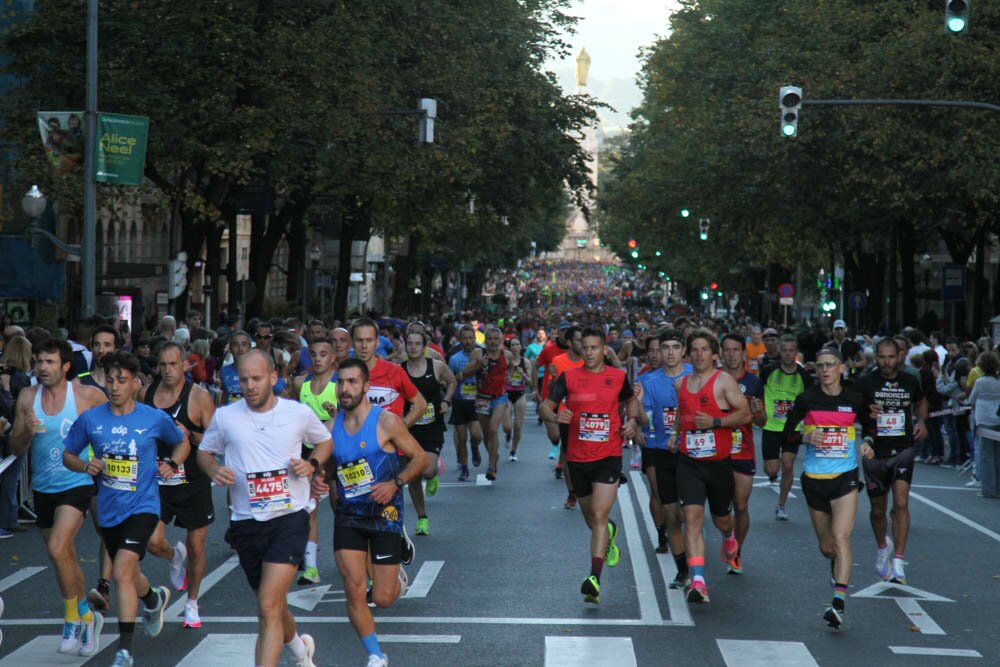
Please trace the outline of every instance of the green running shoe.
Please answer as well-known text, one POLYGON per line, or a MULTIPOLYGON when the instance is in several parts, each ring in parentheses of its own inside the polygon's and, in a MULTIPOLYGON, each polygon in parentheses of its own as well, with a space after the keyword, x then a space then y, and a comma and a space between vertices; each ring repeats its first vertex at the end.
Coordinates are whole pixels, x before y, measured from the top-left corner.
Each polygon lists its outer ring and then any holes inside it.
POLYGON ((415 534, 419 536, 420 535, 429 535, 429 520, 426 516, 422 518, 418 518, 415 534))
POLYGON ((320 582, 320 576, 317 568, 313 566, 314 567, 307 567, 299 574, 298 581, 298 585, 316 584, 320 582))
POLYGON ((618 535, 618 530, 616 525, 613 521, 609 520, 608 524, 609 538, 606 554, 605 562, 608 567, 616 567, 620 561, 620 550, 616 543, 616 539, 618 535))
POLYGON ((600 584, 598 579, 593 575, 589 575, 583 582, 581 586, 581 592, 584 596, 584 601, 588 603, 597 604, 599 603, 600 584))
POLYGON ((426 481, 425 492, 427 497, 431 497, 435 495, 439 488, 439 479, 437 475, 426 481))

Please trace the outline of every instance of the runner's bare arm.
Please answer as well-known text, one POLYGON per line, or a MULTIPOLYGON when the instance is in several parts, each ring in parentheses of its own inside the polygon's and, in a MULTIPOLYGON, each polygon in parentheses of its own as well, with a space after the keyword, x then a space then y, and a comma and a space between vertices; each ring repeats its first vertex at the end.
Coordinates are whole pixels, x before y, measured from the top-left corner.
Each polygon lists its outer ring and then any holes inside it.
POLYGON ((733 428, 749 423, 753 418, 747 400, 741 391, 737 382, 727 374, 723 373, 719 377, 716 384, 717 390, 721 390, 725 401, 729 406, 731 412, 720 419, 721 426, 728 428, 733 428))
POLYGON ((235 476, 232 470, 227 467, 220 465, 214 454, 200 449, 197 453, 197 462, 200 468, 217 484, 223 486, 228 486, 235 483, 235 476))
POLYGON ((411 406, 405 416, 405 424, 407 429, 411 428, 425 413, 427 406, 427 402, 423 395, 418 391, 414 397, 410 400, 411 406))
POLYGON ((81 385, 75 388, 75 393, 78 415, 90 408, 106 403, 108 400, 104 392, 94 387, 81 385))
POLYGON ((917 419, 914 425, 914 438, 918 440, 926 439, 928 434, 926 424, 929 409, 927 400, 925 396, 919 402, 916 407, 916 411, 917 419))
MULTIPOLYGON (((395 415, 387 411, 383 411, 379 418, 378 429, 378 438, 380 443, 393 445, 397 451, 402 453, 409 461, 397 476, 404 486, 418 477, 427 466, 427 454, 409 431, 408 427, 395 415)), ((378 503, 383 504, 390 502, 401 488, 394 479, 381 482, 373 486, 371 495, 373 500, 378 503)))
MULTIPOLYGON (((34 413, 33 406, 35 392, 42 391, 41 385, 21 391, 16 402, 13 425, 9 442, 11 454, 20 455, 28 448, 35 432, 38 421, 34 413)), ((68 392, 72 387, 67 387, 68 392)))
POLYGON ((443 398, 446 401, 451 402, 457 386, 457 380, 454 374, 445 362, 434 360, 435 371, 439 383, 444 383, 446 386, 443 398))
MULTIPOLYGON (((208 428, 215 411, 215 405, 211 394, 205 389, 194 384, 190 397, 191 406, 195 408, 192 412, 189 408, 189 415, 192 421, 204 431, 208 428)), ((200 433, 189 432, 188 435, 191 446, 195 446, 199 444, 204 434, 200 433)))

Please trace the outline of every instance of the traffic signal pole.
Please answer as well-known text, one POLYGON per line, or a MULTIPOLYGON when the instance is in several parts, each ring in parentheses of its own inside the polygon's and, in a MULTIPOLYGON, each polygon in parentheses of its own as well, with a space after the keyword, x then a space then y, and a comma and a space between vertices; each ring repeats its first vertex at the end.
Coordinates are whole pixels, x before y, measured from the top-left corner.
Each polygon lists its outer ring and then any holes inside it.
POLYGON ((968 108, 1000 112, 1000 105, 976 101, 954 100, 906 99, 802 99, 800 103, 803 106, 896 106, 925 107, 932 106, 968 108))

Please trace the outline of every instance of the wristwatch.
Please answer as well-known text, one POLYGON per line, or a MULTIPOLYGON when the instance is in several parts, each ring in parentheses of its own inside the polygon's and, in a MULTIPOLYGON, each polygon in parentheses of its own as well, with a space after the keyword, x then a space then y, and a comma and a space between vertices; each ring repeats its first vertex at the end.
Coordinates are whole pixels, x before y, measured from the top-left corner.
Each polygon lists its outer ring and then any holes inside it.
POLYGON ((718 429, 716 428, 721 428, 721 419, 717 417, 713 418, 712 427, 713 428, 718 429))
POLYGON ((405 486, 407 484, 400 477, 396 476, 393 480, 397 487, 397 488, 401 488, 405 486))
POLYGON ((166 464, 172 468, 175 472, 179 470, 179 464, 177 463, 173 460, 168 458, 165 462, 166 464))
POLYGON ((317 459, 315 458, 311 458, 307 460, 313 467, 314 468, 314 472, 318 472, 319 469, 321 465, 317 459))

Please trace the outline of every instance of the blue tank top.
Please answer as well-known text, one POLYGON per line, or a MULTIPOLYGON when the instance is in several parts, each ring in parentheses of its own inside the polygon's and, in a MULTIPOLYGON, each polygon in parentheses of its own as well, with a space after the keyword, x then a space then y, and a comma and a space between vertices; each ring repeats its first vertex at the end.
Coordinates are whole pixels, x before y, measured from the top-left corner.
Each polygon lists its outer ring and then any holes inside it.
MULTIPOLYGON (((459 383, 453 396, 453 400, 475 401, 477 392, 476 386, 477 379, 474 375, 459 383)), ((456 375, 463 370, 469 361, 469 356, 465 351, 460 349, 452 355, 448 362, 449 367, 452 371, 456 375)))
POLYGON ((400 472, 400 456, 395 452, 386 452, 379 446, 377 428, 382 409, 373 405, 360 430, 353 435, 348 433, 344 427, 344 413, 339 411, 333 425, 332 434, 335 445, 333 456, 336 467, 338 502, 335 519, 336 525, 358 527, 381 532, 401 532, 403 519, 403 498, 401 488, 397 490, 391 501, 384 505, 373 502, 371 495, 372 487, 377 483, 393 480, 400 472))
POLYGON ((93 479, 89 474, 70 471, 63 465, 64 439, 78 416, 73 387, 67 383, 65 403, 62 410, 54 416, 46 415, 42 408, 41 397, 44 388, 40 387, 36 390, 33 406, 35 417, 43 423, 36 431, 31 444, 32 487, 35 491, 43 493, 58 493, 75 487, 93 484, 93 479))

